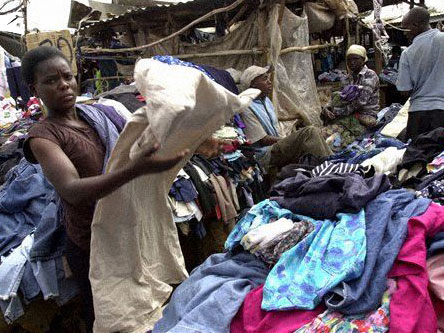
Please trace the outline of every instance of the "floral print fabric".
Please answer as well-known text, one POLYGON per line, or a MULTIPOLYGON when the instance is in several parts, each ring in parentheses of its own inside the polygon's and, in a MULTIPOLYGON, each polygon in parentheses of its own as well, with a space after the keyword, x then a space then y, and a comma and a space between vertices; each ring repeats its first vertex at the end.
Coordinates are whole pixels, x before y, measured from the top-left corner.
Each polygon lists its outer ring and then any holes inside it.
POLYGON ((262 310, 313 309, 319 304, 326 293, 343 281, 347 281, 360 277, 363 271, 366 253, 365 214, 363 208, 358 214, 337 214, 337 221, 328 220, 316 221, 306 217, 300 219, 312 221, 316 229, 294 247, 284 253, 269 274, 265 283, 262 305, 262 310))
POLYGON ((390 315, 390 301, 391 295, 396 291, 396 282, 393 280, 388 280, 388 289, 383 295, 381 307, 374 311, 366 314, 354 315, 347 316, 335 311, 328 310, 320 315, 310 323, 295 331, 295 333, 356 333, 360 332, 371 333, 381 333, 389 331, 390 315))

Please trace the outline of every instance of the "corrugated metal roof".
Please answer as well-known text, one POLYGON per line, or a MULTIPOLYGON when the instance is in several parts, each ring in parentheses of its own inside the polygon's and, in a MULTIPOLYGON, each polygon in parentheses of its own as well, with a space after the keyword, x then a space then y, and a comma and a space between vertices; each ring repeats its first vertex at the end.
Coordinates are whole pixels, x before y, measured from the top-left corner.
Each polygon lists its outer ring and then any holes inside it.
MULTIPOLYGON (((146 13, 153 10, 157 9, 162 8, 166 9, 171 7, 175 8, 179 8, 183 7, 184 8, 188 6, 193 6, 197 3, 204 2, 208 2, 208 0, 193 0, 195 1, 190 1, 171 3, 166 2, 165 4, 161 4, 157 2, 157 3, 152 6, 146 7, 141 7, 132 9, 128 9, 125 14, 118 15, 90 24, 83 26, 79 31, 84 31, 97 26, 104 25, 114 21, 123 20, 128 17, 139 14, 146 13)), ((214 1, 209 1, 212 2, 214 1)))
MULTIPOLYGON (((439 12, 437 13, 431 13, 430 16, 430 20, 433 24, 433 22, 437 22, 444 19, 444 13, 439 12)), ((402 16, 398 16, 400 17, 385 20, 386 23, 389 23, 395 25, 400 24, 402 21, 402 16)))

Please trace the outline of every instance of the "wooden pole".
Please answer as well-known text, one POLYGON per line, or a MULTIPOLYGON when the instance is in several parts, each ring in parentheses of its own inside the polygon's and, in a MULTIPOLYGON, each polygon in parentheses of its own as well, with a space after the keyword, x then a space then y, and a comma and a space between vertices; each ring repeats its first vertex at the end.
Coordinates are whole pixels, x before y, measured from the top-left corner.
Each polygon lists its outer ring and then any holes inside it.
MULTIPOLYGON (((181 59, 199 58, 208 57, 226 56, 239 55, 261 55, 265 53, 265 51, 260 49, 254 49, 250 50, 231 50, 223 51, 208 53, 184 54, 172 55, 175 57, 181 59)), ((295 46, 286 48, 281 50, 280 55, 284 55, 293 52, 304 52, 313 51, 326 48, 333 47, 338 47, 338 45, 333 43, 318 45, 302 46, 295 46)))
MULTIPOLYGON (((265 51, 260 49, 253 49, 249 50, 243 49, 245 50, 230 50, 222 51, 207 53, 185 54, 178 54, 172 56, 181 59, 200 58, 209 57, 225 56, 240 55, 261 55, 265 53, 265 51)), ((281 50, 280 55, 288 54, 292 52, 304 52, 313 51, 326 48, 333 47, 338 47, 338 45, 333 43, 326 44, 319 45, 301 46, 295 46, 286 48, 281 50)), ((133 56, 126 57, 122 57, 104 56, 99 59, 117 60, 132 59, 138 58, 133 56)), ((85 58, 89 58, 86 55, 85 58)))
POLYGON ((116 53, 136 51, 142 50, 157 45, 173 38, 179 35, 188 30, 195 25, 212 17, 218 14, 230 11, 234 9, 244 2, 246 0, 237 0, 232 4, 226 7, 216 9, 210 12, 195 20, 183 28, 168 36, 154 42, 148 44, 130 48, 114 49, 106 49, 82 48, 83 52, 96 53, 104 53, 102 52, 111 53, 116 53))
POLYGON ((27 11, 27 4, 28 0, 24 0, 23 2, 23 6, 22 11, 23 11, 24 29, 24 35, 26 36, 28 33, 28 28, 27 11))
POLYGON ((224 56, 241 55, 260 55, 264 54, 264 51, 259 49, 254 49, 250 50, 230 50, 222 51, 207 53, 185 54, 172 55, 175 57, 181 59, 199 58, 210 57, 224 56))
POLYGON ((313 51, 326 48, 333 47, 338 47, 338 45, 334 43, 327 43, 329 44, 314 45, 306 46, 300 47, 302 46, 295 46, 286 48, 281 50, 280 54, 283 55, 292 52, 300 52, 313 51))

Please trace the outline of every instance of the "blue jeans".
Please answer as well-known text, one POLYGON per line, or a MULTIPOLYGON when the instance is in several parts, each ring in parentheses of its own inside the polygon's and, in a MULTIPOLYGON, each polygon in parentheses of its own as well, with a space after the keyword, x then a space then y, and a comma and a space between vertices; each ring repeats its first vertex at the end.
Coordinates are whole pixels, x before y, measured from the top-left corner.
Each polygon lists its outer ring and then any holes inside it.
POLYGON ((0 232, 0 255, 4 255, 14 248, 20 245, 23 239, 33 231, 40 221, 41 215, 47 204, 48 197, 54 192, 53 187, 46 181, 41 170, 40 166, 31 164, 23 158, 20 163, 13 169, 8 172, 6 181, 0 191, 0 232))

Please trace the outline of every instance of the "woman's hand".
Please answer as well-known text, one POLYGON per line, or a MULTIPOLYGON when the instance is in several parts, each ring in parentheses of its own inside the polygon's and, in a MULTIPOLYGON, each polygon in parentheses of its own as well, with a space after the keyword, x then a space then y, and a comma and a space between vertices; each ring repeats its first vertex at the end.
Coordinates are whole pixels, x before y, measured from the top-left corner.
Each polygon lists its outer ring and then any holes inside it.
POLYGON ((336 118, 335 114, 331 111, 331 109, 327 107, 326 107, 324 108, 323 109, 323 113, 326 118, 330 120, 334 120, 336 118))
POLYGON ((160 149, 160 145, 157 142, 151 149, 146 152, 142 154, 136 159, 132 162, 131 169, 136 175, 140 175, 156 173, 162 172, 168 170, 172 168, 176 165, 190 152, 186 149, 174 156, 170 158, 160 158, 156 156, 156 152, 160 149))

